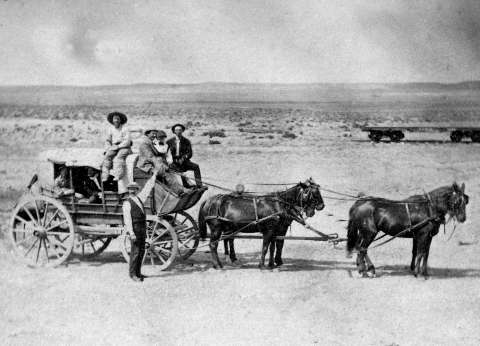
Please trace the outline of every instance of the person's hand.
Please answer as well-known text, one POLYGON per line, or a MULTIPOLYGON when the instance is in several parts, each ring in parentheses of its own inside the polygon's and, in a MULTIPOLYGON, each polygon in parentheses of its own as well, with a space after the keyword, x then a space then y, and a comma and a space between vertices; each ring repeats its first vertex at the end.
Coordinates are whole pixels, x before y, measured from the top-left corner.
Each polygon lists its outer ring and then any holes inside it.
POLYGON ((182 158, 178 159, 178 163, 179 165, 183 165, 184 161, 184 160, 183 156, 182 158))
POLYGON ((134 233, 131 233, 129 236, 132 241, 136 241, 137 238, 136 237, 134 233))

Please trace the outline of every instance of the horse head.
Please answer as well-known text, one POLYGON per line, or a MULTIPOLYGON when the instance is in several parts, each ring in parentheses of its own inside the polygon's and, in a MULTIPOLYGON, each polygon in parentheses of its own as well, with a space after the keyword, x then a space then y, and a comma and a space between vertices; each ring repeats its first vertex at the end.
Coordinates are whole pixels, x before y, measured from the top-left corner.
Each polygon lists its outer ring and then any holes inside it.
POLYGON ((323 210, 325 206, 320 190, 320 185, 316 184, 312 178, 310 178, 305 181, 299 184, 301 188, 301 201, 304 208, 305 213, 307 217, 311 217, 315 214, 315 210, 319 211, 323 210))
POLYGON ((466 221, 466 206, 469 201, 469 196, 465 194, 465 182, 460 187, 455 181, 451 187, 451 191, 449 194, 447 201, 447 211, 450 216, 456 219, 462 223, 466 221))

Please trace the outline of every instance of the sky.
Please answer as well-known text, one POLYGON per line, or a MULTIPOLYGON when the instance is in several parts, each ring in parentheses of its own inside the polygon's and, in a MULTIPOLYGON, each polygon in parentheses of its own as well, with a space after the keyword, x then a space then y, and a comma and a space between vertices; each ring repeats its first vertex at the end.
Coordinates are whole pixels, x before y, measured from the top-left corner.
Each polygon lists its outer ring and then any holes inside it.
POLYGON ((151 83, 199 83, 204 82, 281 83, 455 82, 480 79, 480 1, 444 0, 417 1, 403 0, 250 0, 143 1, 129 0, 94 1, 0 0, 0 85, 85 85, 151 83))

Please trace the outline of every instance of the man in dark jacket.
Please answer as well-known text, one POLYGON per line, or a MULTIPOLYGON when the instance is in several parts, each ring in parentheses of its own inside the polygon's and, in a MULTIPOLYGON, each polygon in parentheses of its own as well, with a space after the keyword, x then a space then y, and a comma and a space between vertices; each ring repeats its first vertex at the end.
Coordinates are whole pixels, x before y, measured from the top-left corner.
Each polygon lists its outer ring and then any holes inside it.
MULTIPOLYGON (((171 167, 175 170, 179 172, 193 171, 197 187, 201 187, 202 186, 200 169, 198 165, 190 160, 193 154, 192 148, 191 144, 189 140, 182 135, 185 130, 185 126, 181 124, 177 124, 172 127, 172 131, 175 135, 174 137, 170 138, 167 142, 168 145, 173 158, 173 163, 171 167)), ((182 182, 185 187, 191 187, 188 183, 188 179, 182 175, 182 182)))
POLYGON ((154 186, 158 171, 156 168, 154 168, 152 177, 147 181, 142 190, 138 193, 139 187, 137 183, 132 183, 128 185, 128 189, 129 195, 128 199, 123 202, 123 216, 125 232, 130 238, 131 242, 131 246, 129 266, 129 275, 132 280, 137 281, 143 281, 145 276, 141 273, 141 267, 145 251, 146 229, 146 217, 144 205, 154 186))

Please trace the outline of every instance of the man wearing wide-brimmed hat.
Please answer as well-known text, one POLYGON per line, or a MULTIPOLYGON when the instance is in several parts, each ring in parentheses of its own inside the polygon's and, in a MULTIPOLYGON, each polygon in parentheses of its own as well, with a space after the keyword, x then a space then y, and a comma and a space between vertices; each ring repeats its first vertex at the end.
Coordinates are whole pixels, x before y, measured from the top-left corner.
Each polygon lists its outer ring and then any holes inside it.
MULTIPOLYGON (((107 130, 105 144, 105 155, 102 167, 102 181, 107 181, 109 176, 110 170, 113 166, 113 172, 114 180, 120 181, 126 174, 126 169, 125 158, 132 153, 131 149, 132 143, 128 129, 125 125, 127 121, 127 118, 125 114, 118 112, 113 112, 108 114, 107 121, 113 126, 109 126, 107 130)), ((120 184, 118 193, 123 193, 127 191, 120 191, 120 184)))
MULTIPOLYGON (((190 160, 193 155, 192 147, 190 141, 182 135, 185 130, 185 126, 181 124, 175 124, 171 129, 174 134, 174 136, 167 141, 169 147, 173 157, 173 161, 172 168, 179 172, 193 171, 197 188, 202 186, 200 169, 198 165, 190 160)), ((182 175, 182 179, 183 185, 187 187, 191 187, 188 182, 188 179, 182 175)))
POLYGON ((125 232, 130 238, 131 244, 129 267, 129 275, 131 279, 138 282, 143 280, 145 276, 141 274, 141 267, 145 251, 146 229, 146 217, 144 205, 154 186, 158 172, 155 168, 152 173, 152 177, 148 180, 141 191, 139 193, 139 185, 135 182, 128 185, 128 190, 129 196, 123 204, 123 217, 125 232))

